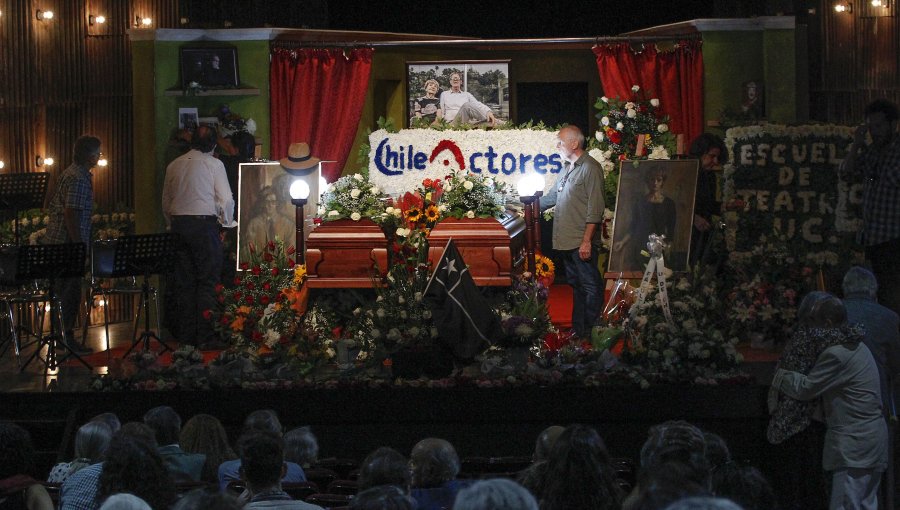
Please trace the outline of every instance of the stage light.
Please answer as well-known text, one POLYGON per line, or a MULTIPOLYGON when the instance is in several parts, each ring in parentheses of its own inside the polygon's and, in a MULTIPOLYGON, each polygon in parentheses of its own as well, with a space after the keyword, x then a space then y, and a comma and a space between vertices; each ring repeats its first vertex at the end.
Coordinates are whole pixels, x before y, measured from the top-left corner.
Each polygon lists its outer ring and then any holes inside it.
POLYGON ((104 168, 108 166, 108 161, 102 153, 101 152, 97 165, 100 167, 104 167, 104 168))
POLYGON ((36 12, 36 18, 41 21, 49 21, 53 19, 54 15, 53 11, 48 10, 44 10, 38 9, 36 12))
POLYGON ((48 166, 48 167, 53 165, 55 161, 52 157, 44 157, 37 155, 35 159, 35 164, 37 167, 48 166))
POLYGON ((140 28, 150 28, 153 22, 152 18, 148 17, 140 16, 135 16, 135 21, 134 26, 140 28))
POLYGON ((843 1, 841 2, 837 2, 834 6, 834 10, 838 13, 852 13, 852 4, 849 2, 843 1))
POLYGON ((104 24, 107 20, 105 16, 101 15, 89 15, 89 25, 93 26, 96 25, 100 25, 104 24))
POLYGON ((0 169, 6 168, 5 167, 5 162, 1 160, 0 161, 0 169))

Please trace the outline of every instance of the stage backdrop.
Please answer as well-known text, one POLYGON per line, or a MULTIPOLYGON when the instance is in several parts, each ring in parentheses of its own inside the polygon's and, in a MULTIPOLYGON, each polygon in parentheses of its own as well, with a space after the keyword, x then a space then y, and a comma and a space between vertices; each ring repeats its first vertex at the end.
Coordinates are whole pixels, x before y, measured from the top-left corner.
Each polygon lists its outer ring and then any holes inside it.
POLYGON ((859 206, 862 196, 861 180, 842 180, 839 175, 839 168, 852 137, 852 127, 828 125, 803 125, 799 126, 765 125, 732 128, 727 131, 725 140, 729 155, 729 163, 725 166, 723 191, 729 227, 727 233, 728 248, 736 257, 752 252, 764 235, 767 243, 778 242, 798 257, 797 263, 812 267, 840 269, 850 263, 849 255, 854 244, 854 236, 860 225, 859 206))
POLYGON ((493 177, 499 181, 509 183, 514 189, 518 180, 525 174, 536 173, 545 177, 545 192, 549 190, 562 168, 562 159, 556 151, 557 133, 553 131, 534 129, 473 130, 461 131, 456 130, 408 129, 392 133, 382 129, 369 134, 369 179, 389 194, 398 194, 415 189, 425 178, 442 179, 449 173, 464 170, 493 177))

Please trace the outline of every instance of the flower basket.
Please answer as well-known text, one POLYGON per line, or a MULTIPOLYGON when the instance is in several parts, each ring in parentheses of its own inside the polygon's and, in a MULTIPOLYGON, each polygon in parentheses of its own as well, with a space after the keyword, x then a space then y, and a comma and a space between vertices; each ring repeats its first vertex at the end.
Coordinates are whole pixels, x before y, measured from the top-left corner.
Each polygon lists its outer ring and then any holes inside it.
POLYGON ((316 227, 310 234, 307 241, 306 257, 308 276, 307 285, 312 288, 371 288, 374 276, 383 277, 388 267, 388 242, 382 228, 371 220, 364 218, 357 221, 342 219, 326 222, 316 227))

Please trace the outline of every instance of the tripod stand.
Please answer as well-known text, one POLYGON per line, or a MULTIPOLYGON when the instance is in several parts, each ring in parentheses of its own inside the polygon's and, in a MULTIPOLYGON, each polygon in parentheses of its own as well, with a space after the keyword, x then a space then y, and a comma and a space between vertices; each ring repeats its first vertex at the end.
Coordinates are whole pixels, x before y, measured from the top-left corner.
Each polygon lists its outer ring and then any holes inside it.
POLYGON ((58 279, 67 278, 82 278, 85 270, 86 247, 82 242, 50 245, 28 245, 19 247, 15 280, 21 284, 30 280, 49 279, 47 293, 33 296, 32 300, 50 302, 50 332, 46 336, 41 333, 34 352, 21 368, 22 372, 33 360, 38 359, 45 364, 45 374, 57 369, 62 361, 73 356, 91 371, 92 367, 79 354, 72 350, 69 344, 70 339, 65 338, 60 299, 56 296, 55 289, 58 279), (58 357, 55 351, 60 348, 68 352, 62 358, 58 357), (39 356, 44 345, 48 349, 45 357, 39 356))
POLYGON ((175 255, 175 235, 169 233, 125 236, 118 239, 114 258, 112 276, 116 277, 131 276, 144 276, 141 288, 141 303, 144 315, 144 330, 140 335, 133 339, 132 344, 123 356, 127 356, 137 345, 142 344, 142 352, 150 351, 150 339, 154 339, 163 347, 163 351, 173 349, 159 338, 150 328, 150 305, 151 291, 149 282, 151 275, 168 272, 171 268, 173 259, 175 255))

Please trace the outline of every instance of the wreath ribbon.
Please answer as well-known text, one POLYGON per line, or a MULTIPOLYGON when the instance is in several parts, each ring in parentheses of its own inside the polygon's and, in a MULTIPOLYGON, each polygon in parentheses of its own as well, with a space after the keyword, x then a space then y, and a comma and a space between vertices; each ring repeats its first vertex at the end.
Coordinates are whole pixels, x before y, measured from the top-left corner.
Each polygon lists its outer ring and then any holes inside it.
MULTIPOLYGON (((665 274, 665 266, 663 253, 667 245, 664 235, 651 234, 648 238, 647 248, 650 254, 650 259, 645 270, 639 290, 635 305, 639 305, 643 303, 648 294, 648 290, 651 286, 651 282, 654 272, 656 276, 660 303, 662 307, 664 315, 668 324, 673 325, 673 321, 670 310, 667 292, 665 274)), ((636 313, 638 306, 632 306, 632 312, 636 313)))

